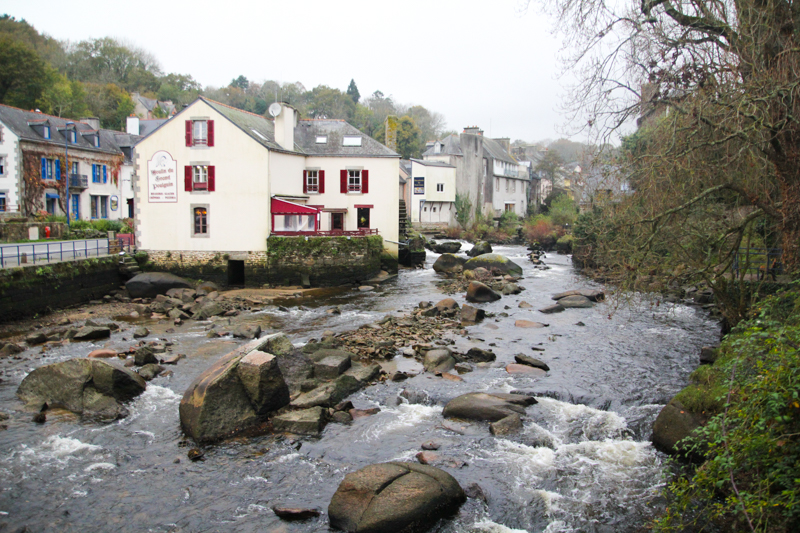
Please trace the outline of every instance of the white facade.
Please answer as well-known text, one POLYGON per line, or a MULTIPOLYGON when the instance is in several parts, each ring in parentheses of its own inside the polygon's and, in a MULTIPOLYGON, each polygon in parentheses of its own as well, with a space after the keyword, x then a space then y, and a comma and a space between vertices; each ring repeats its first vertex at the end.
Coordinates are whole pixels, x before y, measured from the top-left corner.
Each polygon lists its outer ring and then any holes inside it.
POLYGON ((399 228, 398 212, 399 198, 397 184, 400 157, 314 156, 295 150, 294 129, 297 122, 292 107, 284 106, 273 128, 266 119, 237 110, 230 110, 200 98, 136 145, 134 183, 137 239, 140 249, 158 251, 198 251, 227 253, 231 259, 245 259, 248 253, 266 251, 267 239, 272 232, 271 200, 277 198, 320 210, 320 231, 330 231, 333 213, 342 220, 344 231, 357 230, 359 214, 368 210, 368 228, 376 228, 383 237, 387 250, 395 254, 399 228), (369 187, 367 192, 340 193, 340 172, 348 169, 367 171, 369 187), (202 121, 213 127, 213 142, 187 146, 188 124, 202 121), (196 168, 205 168, 208 175, 206 190, 196 190, 184 180, 196 168), (303 185, 309 170, 324 174, 324 190, 303 185), (154 193, 156 184, 167 194, 154 193))
POLYGON ((456 179, 456 167, 440 162, 416 160, 411 159, 411 218, 412 224, 450 226, 456 225, 455 213, 456 179))
POLYGON ((19 146, 19 138, 12 130, 0 122, 0 216, 5 213, 12 213, 18 211, 18 207, 20 203, 19 190, 19 184, 17 178, 21 173, 20 169, 21 165, 21 152, 19 146))

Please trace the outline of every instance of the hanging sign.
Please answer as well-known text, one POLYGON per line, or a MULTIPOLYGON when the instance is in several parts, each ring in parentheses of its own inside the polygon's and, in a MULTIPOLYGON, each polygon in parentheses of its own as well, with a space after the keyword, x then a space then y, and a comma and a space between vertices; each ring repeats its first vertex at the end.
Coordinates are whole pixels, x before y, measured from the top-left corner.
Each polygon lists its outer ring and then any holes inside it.
POLYGON ((425 178, 423 177, 414 177, 414 194, 417 195, 424 194, 424 186, 425 178))
POLYGON ((110 197, 110 207, 111 211, 117 211, 118 207, 119 200, 117 196, 115 195, 114 195, 110 197))
POLYGON ((154 153, 152 159, 148 161, 147 167, 148 171, 148 202, 153 203, 172 203, 177 202, 177 186, 178 182, 177 173, 177 161, 173 159, 169 153, 162 150, 154 153))

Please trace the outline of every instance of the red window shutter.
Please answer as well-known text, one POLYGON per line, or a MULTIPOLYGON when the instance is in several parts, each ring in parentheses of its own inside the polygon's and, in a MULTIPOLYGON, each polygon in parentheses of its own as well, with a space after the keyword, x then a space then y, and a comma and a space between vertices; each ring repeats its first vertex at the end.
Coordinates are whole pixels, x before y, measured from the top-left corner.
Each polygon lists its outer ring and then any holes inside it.
POLYGON ((369 191, 369 175, 368 170, 362 170, 361 175, 361 192, 364 193, 368 193, 369 191))
POLYGON ((185 143, 187 147, 191 146, 193 145, 192 132, 192 127, 193 125, 191 120, 185 120, 185 143))
POLYGON ((212 120, 208 120, 207 123, 207 146, 212 147, 214 146, 214 121, 212 120))
POLYGON ((343 193, 347 193, 348 187, 348 174, 347 170, 341 170, 340 173, 340 192, 343 193))
POLYGON ((308 192, 307 181, 307 172, 305 169, 303 172, 303 185, 302 189, 304 194, 306 194, 308 192))
POLYGON ((185 166, 185 191, 192 191, 192 186, 193 176, 192 172, 193 170, 191 166, 185 166))
POLYGON ((321 169, 318 173, 319 192, 324 194, 325 190, 325 186, 324 188, 325 180, 325 171, 321 169))
POLYGON ((209 166, 208 169, 208 191, 211 192, 215 191, 215 166, 209 166))

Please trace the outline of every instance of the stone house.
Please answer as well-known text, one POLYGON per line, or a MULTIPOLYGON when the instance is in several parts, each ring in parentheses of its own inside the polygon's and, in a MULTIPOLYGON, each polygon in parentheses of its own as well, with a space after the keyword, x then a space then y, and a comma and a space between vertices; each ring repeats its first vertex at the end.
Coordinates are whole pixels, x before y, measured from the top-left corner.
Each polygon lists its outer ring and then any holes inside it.
MULTIPOLYGON (((287 104, 273 104, 274 120, 200 97, 138 142, 135 149, 136 242, 161 269, 235 285, 295 281, 304 276, 314 284, 327 285, 364 278, 357 259, 348 264, 342 252, 372 236, 383 242, 377 249, 378 258, 384 249, 396 257, 399 221, 399 155, 342 120, 300 120, 297 111, 287 104), (296 257, 276 259, 276 249, 284 250, 288 242, 283 237, 310 243, 306 254, 299 245, 296 257), (341 239, 333 256, 319 250, 331 244, 317 239, 341 239), (287 265, 293 262, 293 280, 286 280, 287 265)), ((351 259, 360 255, 351 249, 351 259)))
POLYGON ((510 155, 510 143, 508 138, 494 139, 485 137, 482 130, 476 127, 468 127, 460 134, 454 134, 435 142, 423 154, 424 161, 439 161, 456 167, 456 194, 469 196, 472 207, 473 217, 476 212, 480 212, 485 216, 497 219, 506 211, 513 212, 522 218, 526 215, 528 203, 528 188, 530 184, 530 174, 527 167, 521 165, 510 155))
POLYGON ((134 106, 133 115, 142 119, 156 119, 158 114, 161 117, 171 117, 177 112, 176 107, 171 101, 160 101, 156 99, 148 98, 141 95, 137 92, 133 92, 131 96, 134 106))
POLYGON ((412 200, 411 205, 411 222, 416 227, 427 228, 434 227, 445 228, 457 225, 455 205, 456 185, 456 166, 444 162, 431 160, 411 159, 412 200))
POLYGON ((44 211, 53 215, 66 215, 68 210, 72 220, 108 219, 115 220, 132 215, 132 190, 124 185, 132 173, 132 148, 139 136, 99 128, 99 119, 89 118, 74 120, 47 115, 37 111, 28 111, 0 104, 0 213, 27 216, 36 215, 44 211))

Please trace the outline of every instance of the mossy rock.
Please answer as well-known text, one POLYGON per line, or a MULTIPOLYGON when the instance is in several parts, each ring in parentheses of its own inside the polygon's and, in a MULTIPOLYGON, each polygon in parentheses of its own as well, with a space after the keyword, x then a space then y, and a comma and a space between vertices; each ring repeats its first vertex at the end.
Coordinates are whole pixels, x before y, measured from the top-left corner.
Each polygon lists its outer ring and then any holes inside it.
POLYGON ((483 254, 468 260, 463 266, 463 270, 474 270, 481 267, 486 269, 493 273, 497 271, 514 276, 521 276, 523 273, 522 267, 502 255, 492 253, 490 254, 483 254))

